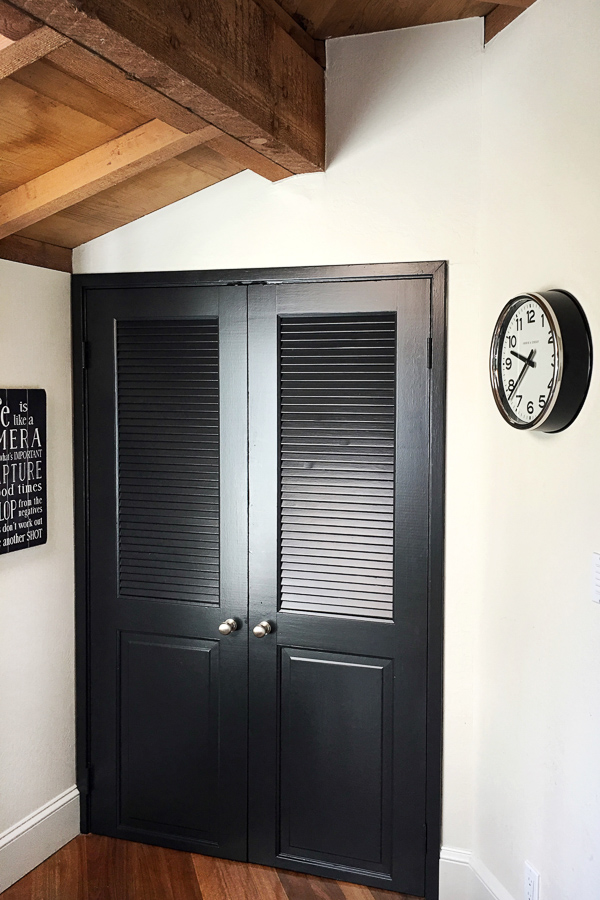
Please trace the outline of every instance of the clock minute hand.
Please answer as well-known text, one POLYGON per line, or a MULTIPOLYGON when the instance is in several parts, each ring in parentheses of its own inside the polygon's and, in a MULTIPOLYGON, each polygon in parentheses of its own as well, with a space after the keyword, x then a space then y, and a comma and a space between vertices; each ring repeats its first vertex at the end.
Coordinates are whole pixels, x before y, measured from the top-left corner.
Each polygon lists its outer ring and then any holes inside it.
MULTIPOLYGON (((532 367, 536 367, 536 363, 530 358, 525 357, 513 350, 510 350, 511 354, 520 360, 526 363, 532 367)), ((531 358, 531 352, 530 355, 531 358)))
POLYGON ((535 354, 535 350, 533 348, 528 356, 525 360, 523 368, 515 385, 513 389, 508 398, 510 401, 516 392, 522 381, 529 367, 532 365, 533 357, 535 354))

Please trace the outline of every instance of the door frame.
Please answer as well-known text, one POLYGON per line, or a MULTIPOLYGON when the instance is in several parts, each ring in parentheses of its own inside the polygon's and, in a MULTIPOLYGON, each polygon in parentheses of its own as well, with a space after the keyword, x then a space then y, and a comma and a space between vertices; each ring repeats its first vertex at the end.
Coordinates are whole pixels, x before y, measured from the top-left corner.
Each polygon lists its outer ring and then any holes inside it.
POLYGON ((429 350, 430 382, 429 550, 428 569, 426 827, 425 900, 438 900, 442 804, 443 641, 444 581, 446 384, 447 332, 446 304, 447 284, 447 265, 445 260, 419 263, 396 263, 314 267, 81 275, 72 276, 72 361, 73 385, 74 499, 76 679, 76 768, 81 807, 81 832, 89 831, 89 810, 88 797, 93 778, 90 755, 89 598, 89 561, 87 434, 87 369, 89 357, 86 341, 85 300, 87 292, 95 289, 274 284, 391 280, 425 278, 430 280, 430 304, 431 326, 429 350))

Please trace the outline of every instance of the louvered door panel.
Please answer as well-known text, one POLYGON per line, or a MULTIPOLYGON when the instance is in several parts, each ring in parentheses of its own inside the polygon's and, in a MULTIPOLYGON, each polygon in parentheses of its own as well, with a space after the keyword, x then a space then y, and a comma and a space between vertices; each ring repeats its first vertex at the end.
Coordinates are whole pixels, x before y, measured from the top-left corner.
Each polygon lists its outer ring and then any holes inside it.
POLYGON ((219 340, 217 319, 118 321, 117 325, 118 453, 118 502, 119 594, 124 597, 194 601, 212 604, 219 603, 219 340))
POLYGON ((94 768, 93 790, 89 803, 89 831, 205 854, 241 859, 247 855, 247 640, 248 494, 247 471, 247 288, 180 285, 168 280, 164 285, 113 285, 85 292, 85 328, 89 349, 87 370, 89 474, 90 752, 94 768), (218 627, 226 618, 234 618, 240 627, 223 636, 218 627))
POLYGON ((373 314, 280 318, 280 399, 281 609, 385 619, 393 617, 393 563, 396 341, 396 314, 373 314))

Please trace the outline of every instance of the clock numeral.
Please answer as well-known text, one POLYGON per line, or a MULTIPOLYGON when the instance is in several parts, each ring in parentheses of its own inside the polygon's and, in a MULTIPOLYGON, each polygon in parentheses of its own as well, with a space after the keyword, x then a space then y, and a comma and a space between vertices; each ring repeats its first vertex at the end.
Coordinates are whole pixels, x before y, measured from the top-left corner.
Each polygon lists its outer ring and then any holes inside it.
POLYGON ((555 343, 554 342, 554 338, 553 334, 550 334, 548 339, 548 343, 551 344, 555 343))
POLYGON ((545 316, 542 312, 541 316, 542 324, 542 328, 545 327, 545 316))
POLYGON ((551 380, 548 385, 548 390, 551 390, 553 385, 553 381, 551 380))
POLYGON ((534 411, 534 405, 532 401, 529 401, 527 405, 527 411, 529 415, 532 415, 534 411))
POLYGON ((510 379, 508 384, 508 388, 509 392, 512 392, 513 391, 515 387, 515 383, 514 379, 510 379))
POLYGON ((514 336, 509 336, 509 347, 512 348, 516 347, 517 342, 517 338, 513 335, 514 336))
POLYGON ((504 362, 505 368, 509 371, 512 367, 512 359, 509 357, 505 357, 504 362))
POLYGON ((527 313, 527 324, 531 324, 535 322, 535 311, 533 310, 528 310, 527 313))
POLYGON ((517 403, 517 410, 522 400, 522 395, 516 395, 517 403))
POLYGON ((540 409, 544 408, 546 404, 546 399, 545 395, 540 395, 539 399, 539 403, 540 409))
POLYGON ((517 331, 522 330, 523 328, 523 321, 522 317, 517 317, 516 320, 516 325, 517 331))

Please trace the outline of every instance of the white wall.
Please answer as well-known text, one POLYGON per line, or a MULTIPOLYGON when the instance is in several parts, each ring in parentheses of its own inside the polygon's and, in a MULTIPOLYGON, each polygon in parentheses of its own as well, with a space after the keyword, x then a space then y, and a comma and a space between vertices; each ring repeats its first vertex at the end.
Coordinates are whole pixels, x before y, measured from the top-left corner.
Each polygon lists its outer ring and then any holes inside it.
POLYGON ((74 621, 70 342, 69 275, 0 260, 0 387, 40 387, 47 391, 48 515, 48 542, 44 545, 0 556, 0 892, 78 833, 78 806, 74 783, 74 621))
POLYGON ((493 324, 504 302, 519 292, 563 285, 577 295, 588 313, 594 336, 600 335, 600 55, 600 4, 595 0, 539 0, 483 51, 480 19, 328 42, 328 117, 329 164, 326 174, 297 177, 273 186, 247 172, 78 249, 77 271, 172 270, 445 259, 450 261, 444 788, 444 900, 479 898, 485 882, 488 896, 521 900, 525 857, 542 872, 543 900, 596 900, 600 895, 600 677, 600 609, 589 599, 591 552, 600 549, 600 479, 594 477, 600 433, 594 426, 600 400, 596 377, 582 415, 564 435, 545 436, 516 433, 498 417, 488 385, 487 360, 493 324), (460 873, 471 871, 470 886, 460 873))
MULTIPOLYGON (((474 849, 517 899, 522 895, 522 860, 527 857, 543 873, 543 900, 593 900, 600 895, 600 608, 591 602, 591 556, 600 549, 600 382, 597 362, 588 400, 574 425, 561 435, 523 435, 505 427, 489 401, 480 411, 480 426, 485 435, 486 548, 478 633, 476 831, 474 849)), ((498 37, 486 50, 484 72, 482 296, 486 334, 490 333, 502 302, 524 289, 567 288, 577 296, 587 312, 600 361, 600 3, 596 0, 538 0, 521 22, 498 37)))

